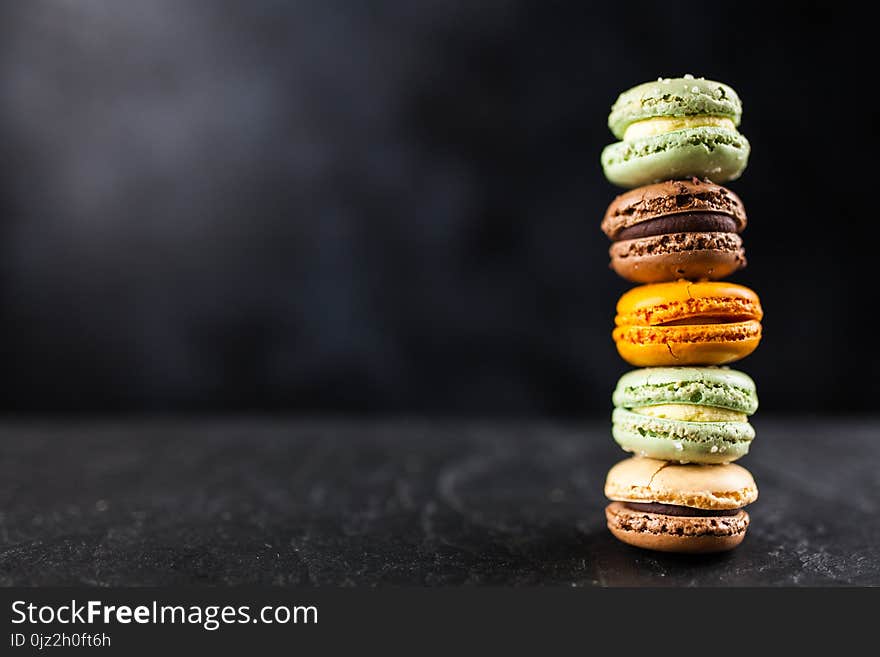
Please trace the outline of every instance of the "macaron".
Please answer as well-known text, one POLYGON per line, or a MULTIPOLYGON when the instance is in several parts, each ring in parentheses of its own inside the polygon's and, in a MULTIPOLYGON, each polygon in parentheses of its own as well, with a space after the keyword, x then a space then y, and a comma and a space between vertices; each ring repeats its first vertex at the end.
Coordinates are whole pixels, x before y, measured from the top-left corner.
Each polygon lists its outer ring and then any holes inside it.
POLYGON ((725 278, 747 264, 740 234, 747 222, 744 206, 738 196, 728 189, 708 181, 694 178, 690 180, 673 180, 636 188, 618 196, 609 206, 601 225, 602 230, 614 242, 609 250, 611 268, 623 278, 638 283, 651 283, 672 281, 683 278, 692 280, 725 278))
POLYGON ((633 366, 644 367, 691 365, 722 365, 742 359, 754 351, 761 339, 761 321, 763 314, 758 296, 751 289, 731 283, 715 281, 693 282, 682 280, 674 282, 650 284, 634 287, 619 298, 612 336, 621 357, 633 366))
POLYGON ((620 141, 607 146, 602 152, 601 161, 606 176, 613 184, 631 188, 672 178, 706 177, 718 183, 738 179, 747 164, 750 146, 745 137, 738 132, 742 111, 741 101, 733 89, 722 83, 691 76, 662 79, 642 84, 622 93, 612 107, 608 121, 609 128, 620 141))
POLYGON ((615 537, 627 544, 656 551, 685 553, 711 553, 733 549, 741 543, 749 526, 750 518, 744 507, 757 499, 758 491, 750 472, 736 464, 716 465, 681 465, 655 459, 635 457, 616 464, 607 474, 604 494, 613 502, 606 507, 607 526, 615 537))
POLYGON ((756 434, 747 419, 759 407, 754 381, 744 373, 727 368, 709 367, 658 367, 634 370, 621 376, 613 395, 612 434, 616 442, 626 451, 642 456, 685 463, 728 463, 746 455, 756 434))

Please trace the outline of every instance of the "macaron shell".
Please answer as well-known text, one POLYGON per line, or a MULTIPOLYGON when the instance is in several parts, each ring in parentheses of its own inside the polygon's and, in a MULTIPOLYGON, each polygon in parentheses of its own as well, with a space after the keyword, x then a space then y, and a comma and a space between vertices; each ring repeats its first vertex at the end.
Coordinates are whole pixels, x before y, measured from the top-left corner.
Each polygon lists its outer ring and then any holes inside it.
POLYGON ((754 413, 759 408, 755 383, 749 376, 742 372, 725 367, 652 367, 629 371, 620 377, 612 397, 615 407, 630 408, 668 404, 683 403, 724 408, 748 414, 754 413))
POLYGON ((742 103, 736 92, 730 86, 714 81, 690 76, 679 78, 666 78, 641 84, 621 93, 611 108, 608 120, 608 126, 617 139, 622 139, 626 128, 634 122, 648 118, 660 116, 678 117, 700 115, 727 117, 734 121, 734 125, 739 125, 742 111, 742 103))
POLYGON ((608 528, 617 539, 635 547, 664 552, 699 554, 721 552, 733 549, 739 545, 745 537, 750 521, 748 513, 743 511, 735 516, 716 518, 684 517, 638 512, 629 509, 619 502, 613 502, 606 507, 606 519, 608 528))
POLYGON ((656 283, 685 279, 694 280, 723 278, 744 267, 746 260, 741 238, 734 233, 676 233, 616 242, 609 249, 612 269, 624 279, 638 283, 656 283))
POLYGON ((690 180, 671 180, 644 186, 622 193, 610 203, 600 227, 610 239, 615 240, 620 231, 643 222, 671 215, 698 212, 712 212, 733 217, 738 233, 746 227, 747 221, 744 205, 739 197, 729 189, 706 180, 692 179, 690 180))
POLYGON ((647 367, 687 365, 723 365, 738 361, 748 356, 757 348, 761 338, 761 324, 753 320, 737 323, 677 326, 617 327, 612 334, 619 354, 628 363, 636 367, 647 367))
POLYGON ((666 460, 678 463, 723 464, 735 461, 748 454, 750 442, 726 443, 722 441, 694 441, 683 439, 675 441, 644 436, 622 429, 612 429, 615 441, 626 452, 639 456, 666 460), (712 447, 718 451, 712 452, 712 447))
POLYGON ((681 465, 661 460, 639 457, 633 457, 620 462, 611 468, 606 476, 605 496, 614 501, 633 502, 654 502, 709 510, 720 509, 739 509, 757 500, 758 492, 754 480, 748 470, 736 464, 712 465, 686 464, 681 465))
POLYGON ((699 463, 716 464, 733 462, 748 453, 751 441, 756 437, 752 426, 746 422, 691 422, 647 417, 618 408, 613 411, 612 437, 623 450, 639 456, 685 463, 699 463))
POLYGON ((644 285, 633 288, 622 295, 617 304, 615 322, 616 326, 649 326, 708 316, 717 317, 730 317, 731 321, 760 320, 763 314, 758 296, 747 287, 727 282, 694 282, 684 280, 673 282, 644 285))
POLYGON ((748 140, 739 133, 721 128, 700 127, 672 132, 627 142, 617 142, 606 146, 601 155, 601 162, 606 178, 612 183, 621 187, 632 188, 665 180, 695 177, 708 178, 717 183, 738 179, 747 165, 750 148, 748 140))
MULTIPOLYGON (((670 440, 685 439, 699 441, 707 441, 748 442, 754 439, 755 433, 751 425, 746 421, 697 421, 673 418, 640 413, 622 408, 615 408, 612 415, 612 422, 618 427, 641 434, 654 435, 670 440)), ((672 407, 672 411, 679 410, 672 407)))

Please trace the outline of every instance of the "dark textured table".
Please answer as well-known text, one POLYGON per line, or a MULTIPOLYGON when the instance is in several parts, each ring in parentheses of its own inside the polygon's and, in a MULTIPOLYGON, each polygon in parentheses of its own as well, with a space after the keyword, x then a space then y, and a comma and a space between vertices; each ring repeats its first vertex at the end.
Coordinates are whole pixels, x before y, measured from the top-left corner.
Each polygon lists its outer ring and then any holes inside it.
POLYGON ((602 486, 606 469, 623 455, 610 440, 608 419, 583 424, 398 421, 308 421, 253 419, 190 421, 15 423, 0 429, 0 585, 151 585, 162 584, 399 585, 880 585, 880 422, 869 420, 786 420, 757 417, 754 450, 742 463, 753 471, 762 495, 751 508, 752 526, 742 547, 726 555, 691 557, 647 553, 616 542, 604 527, 602 486))

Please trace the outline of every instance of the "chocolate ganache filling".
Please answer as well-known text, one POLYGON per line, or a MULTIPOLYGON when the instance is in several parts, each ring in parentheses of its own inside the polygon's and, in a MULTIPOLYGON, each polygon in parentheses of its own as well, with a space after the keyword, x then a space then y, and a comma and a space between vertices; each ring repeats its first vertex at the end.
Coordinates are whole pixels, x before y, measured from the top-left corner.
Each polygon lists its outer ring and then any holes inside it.
POLYGON ((706 517, 735 516, 743 509, 713 510, 708 510, 658 503, 641 503, 625 502, 624 505, 631 510, 662 515, 689 517, 706 517))
POLYGON ((725 214, 710 212, 692 212, 659 217, 635 224, 621 230, 618 234, 616 240, 620 241, 674 233, 699 232, 722 232, 735 233, 737 226, 735 219, 725 214))

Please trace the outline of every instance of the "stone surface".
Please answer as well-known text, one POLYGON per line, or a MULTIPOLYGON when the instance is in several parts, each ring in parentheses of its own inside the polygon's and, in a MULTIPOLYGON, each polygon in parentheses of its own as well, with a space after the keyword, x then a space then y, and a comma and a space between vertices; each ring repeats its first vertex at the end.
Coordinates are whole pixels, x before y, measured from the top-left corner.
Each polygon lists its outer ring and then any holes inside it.
POLYGON ((124 422, 6 423, 0 433, 0 585, 157 585, 161 584, 394 585, 880 585, 880 422, 869 420, 788 420, 756 417, 757 437, 751 454, 741 462, 755 474, 761 497, 751 508, 752 525, 744 544, 731 554, 698 558, 647 553, 615 542, 604 526, 602 487, 606 470, 625 455, 612 443, 608 419, 580 424, 400 421, 323 422, 258 419, 124 422))

